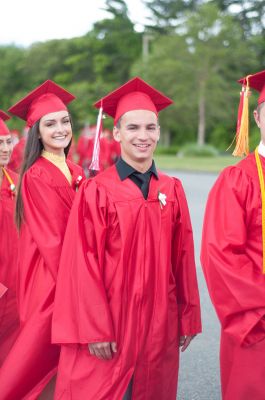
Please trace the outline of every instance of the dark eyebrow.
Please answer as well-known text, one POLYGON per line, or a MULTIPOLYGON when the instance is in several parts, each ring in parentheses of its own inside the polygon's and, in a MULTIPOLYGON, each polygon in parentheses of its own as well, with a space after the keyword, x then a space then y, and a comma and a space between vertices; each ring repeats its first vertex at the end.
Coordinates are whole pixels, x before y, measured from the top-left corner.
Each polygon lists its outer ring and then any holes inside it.
MULTIPOLYGON (((134 123, 130 123, 125 126, 127 127, 136 127, 140 125, 135 123, 134 123)), ((148 123, 150 124, 146 124, 145 126, 150 127, 155 127, 158 125, 155 123, 148 123)))
MULTIPOLYGON (((56 119, 48 119, 43 122, 56 122, 56 119)), ((69 115, 67 115, 63 117, 60 119, 70 118, 69 115)))
POLYGON ((48 119, 43 122, 55 122, 55 119, 48 119))

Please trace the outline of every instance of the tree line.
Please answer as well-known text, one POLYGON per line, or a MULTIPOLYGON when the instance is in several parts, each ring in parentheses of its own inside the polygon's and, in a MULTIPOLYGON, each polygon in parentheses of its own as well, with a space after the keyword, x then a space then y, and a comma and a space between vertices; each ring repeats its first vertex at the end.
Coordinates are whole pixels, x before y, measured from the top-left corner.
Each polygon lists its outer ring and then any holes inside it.
MULTIPOLYGON (((92 106, 95 101, 133 76, 139 75, 174 100, 174 104, 161 114, 162 142, 165 146, 180 145, 186 142, 210 143, 223 151, 234 138, 240 87, 236 80, 246 75, 264 69, 265 61, 265 1, 258 0, 142 0, 149 11, 150 17, 142 32, 137 32, 130 18, 126 1, 122 0, 105 0, 105 7, 110 17, 97 22, 83 37, 35 43, 26 48, 13 45, 0 46, 0 89, 1 97, 0 108, 5 110, 38 84, 47 79, 52 79, 76 95, 77 99, 70 107, 76 134, 85 123, 95 124, 97 111, 92 106)), ((22 123, 14 118, 10 123, 10 127, 22 128, 22 123)), ((104 124, 110 128, 112 124, 112 120, 106 117, 104 124)), ((252 123, 251 130, 254 137, 258 134, 252 123)), ((253 95, 250 102, 254 105, 258 97, 253 95)))

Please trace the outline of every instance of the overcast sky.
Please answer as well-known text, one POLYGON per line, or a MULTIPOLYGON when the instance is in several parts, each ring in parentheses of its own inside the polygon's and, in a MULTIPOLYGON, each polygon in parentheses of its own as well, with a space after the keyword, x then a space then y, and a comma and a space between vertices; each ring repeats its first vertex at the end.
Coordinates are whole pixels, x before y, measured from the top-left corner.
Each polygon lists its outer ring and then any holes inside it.
MULTIPOLYGON (((73 0, 71 1, 63 0, 5 0, 1 2, 0 14, 1 12, 0 35, 0 45, 7 44, 13 44, 27 46, 35 42, 53 39, 71 38, 83 35, 90 31, 94 22, 110 16, 101 9, 105 4, 104 0, 73 0)), ((142 0, 126 0, 132 21, 137 24, 136 29, 141 31, 141 25, 144 21, 148 13, 142 4, 142 0)))

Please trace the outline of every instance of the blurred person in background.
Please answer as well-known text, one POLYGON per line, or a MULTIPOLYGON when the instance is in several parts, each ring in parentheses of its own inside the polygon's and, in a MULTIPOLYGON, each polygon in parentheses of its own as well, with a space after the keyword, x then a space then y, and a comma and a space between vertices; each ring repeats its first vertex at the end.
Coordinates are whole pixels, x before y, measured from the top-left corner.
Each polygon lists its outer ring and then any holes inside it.
POLYGON ((17 173, 19 173, 22 163, 24 155, 24 151, 26 144, 29 128, 26 124, 22 132, 22 136, 19 140, 14 146, 14 147, 10 161, 8 167, 12 170, 17 173))
POLYGON ((18 233, 15 224, 15 204, 16 188, 18 180, 17 174, 10 170, 7 166, 10 160, 13 148, 12 135, 5 122, 11 118, 4 112, 0 109, 0 231, 1 235, 0 244, 0 283, 2 290, 0 288, 0 367, 15 340, 19 326, 19 321, 16 290, 17 278, 17 263, 18 233))

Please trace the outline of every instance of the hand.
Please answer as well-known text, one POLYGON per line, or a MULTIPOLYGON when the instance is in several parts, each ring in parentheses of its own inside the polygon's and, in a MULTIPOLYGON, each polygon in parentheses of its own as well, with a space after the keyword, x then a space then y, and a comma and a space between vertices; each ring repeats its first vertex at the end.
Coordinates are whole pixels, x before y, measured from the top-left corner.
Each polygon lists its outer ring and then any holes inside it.
POLYGON ((190 344, 192 340, 196 335, 192 335, 188 336, 180 336, 179 345, 180 349, 181 347, 181 352, 184 352, 190 344))
POLYGON ((104 360, 108 360, 112 359, 113 356, 114 355, 112 354, 117 352, 117 346, 116 342, 101 342, 97 343, 92 343, 88 344, 88 347, 90 354, 95 356, 100 359, 104 360))

